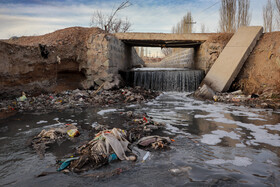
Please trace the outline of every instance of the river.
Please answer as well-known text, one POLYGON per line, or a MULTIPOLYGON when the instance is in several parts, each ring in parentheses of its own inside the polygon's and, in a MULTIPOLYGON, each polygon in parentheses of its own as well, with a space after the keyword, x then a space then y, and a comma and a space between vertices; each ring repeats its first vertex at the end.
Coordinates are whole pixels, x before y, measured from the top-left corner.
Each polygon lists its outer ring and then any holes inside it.
POLYGON ((0 186, 6 186, 131 186, 235 186, 280 186, 280 111, 275 111, 263 109, 255 109, 229 104, 200 101, 186 96, 186 93, 166 92, 155 99, 142 104, 136 104, 99 108, 89 108, 82 111, 69 110, 46 114, 19 114, 0 121, 0 186), (34 176, 46 171, 51 172, 56 170, 56 160, 70 154, 77 145, 93 136, 89 130, 97 123, 110 125, 112 127, 121 127, 125 120, 120 113, 129 110, 137 112, 145 112, 156 121, 166 124, 160 135, 170 136, 175 140, 171 145, 171 150, 153 151, 145 162, 140 161, 146 152, 139 149, 137 151, 139 158, 137 162, 122 161, 111 163, 99 169, 81 174, 70 173, 64 174, 59 172, 38 178, 34 176), (31 147, 27 146, 26 142, 45 128, 54 127, 60 125, 57 121, 64 123, 74 123, 81 129, 81 135, 73 141, 67 141, 53 146, 47 150, 45 157, 41 159, 31 147), (102 178, 84 177, 86 173, 107 172, 117 168, 129 168, 118 175, 102 178))

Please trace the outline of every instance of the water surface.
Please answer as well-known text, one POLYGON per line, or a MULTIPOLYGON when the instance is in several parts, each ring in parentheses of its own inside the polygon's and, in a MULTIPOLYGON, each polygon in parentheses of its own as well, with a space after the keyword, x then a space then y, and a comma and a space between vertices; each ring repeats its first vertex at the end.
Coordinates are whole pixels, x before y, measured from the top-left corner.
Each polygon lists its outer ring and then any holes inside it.
POLYGON ((276 111, 243 107, 220 103, 213 103, 195 100, 184 93, 164 93, 156 99, 142 104, 135 104, 127 106, 118 106, 106 108, 90 108, 83 111, 72 110, 47 114, 20 114, 0 121, 0 186, 7 186, 96 186, 192 186, 196 185, 221 186, 231 186, 235 185, 248 186, 278 186, 280 175, 280 113, 276 111), (97 123, 110 125, 112 127, 121 127, 127 120, 119 113, 130 110, 140 112, 145 112, 156 121, 167 123, 165 127, 160 134, 171 137, 176 141, 171 144, 171 150, 152 152, 150 157, 142 164, 141 159, 146 152, 138 149, 135 153, 139 156, 139 160, 135 163, 125 161, 112 163, 97 170, 81 174, 70 173, 70 174, 57 173, 39 178, 34 177, 44 171, 56 171, 55 164, 56 160, 72 153, 74 148, 94 136, 89 130, 97 123), (59 125, 58 121, 62 123, 72 123, 77 125, 81 130, 82 135, 73 141, 68 141, 52 146, 47 152, 44 159, 40 159, 36 152, 26 145, 27 140, 40 132, 44 128, 54 127, 59 125), (128 169, 119 175, 100 179, 82 176, 88 173, 100 173, 109 172, 117 168, 124 168, 128 169), (188 166, 189 170, 176 173, 171 173, 172 169, 178 169, 188 166))

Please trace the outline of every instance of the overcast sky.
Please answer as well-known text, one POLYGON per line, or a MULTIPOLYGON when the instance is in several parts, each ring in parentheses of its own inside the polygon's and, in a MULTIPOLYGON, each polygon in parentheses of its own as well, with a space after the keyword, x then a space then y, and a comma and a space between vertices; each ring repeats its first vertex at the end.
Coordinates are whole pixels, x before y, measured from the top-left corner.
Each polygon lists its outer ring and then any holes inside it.
MULTIPOLYGON (((100 10, 104 13, 111 13, 114 8, 118 7, 123 0, 62 0, 58 1, 52 0, 0 0, 0 39, 6 39, 15 36, 29 36, 45 34, 63 28, 75 26, 89 27, 92 14, 96 10, 100 10)), ((194 26, 194 32, 201 32, 201 24, 205 24, 206 28, 206 32, 218 32, 220 0, 130 0, 131 6, 119 12, 118 16, 123 18, 127 17, 132 24, 131 32, 157 32, 170 33, 173 25, 176 25, 188 11, 191 11, 193 18, 196 23, 194 26)), ((251 25, 263 25, 262 8, 267 0, 251 0, 251 6, 250 10, 252 14, 252 18, 251 25)), ((155 54, 157 50, 153 50, 152 53, 155 54)))
MULTIPOLYGON (((12 36, 33 35, 38 35, 48 33, 65 27, 78 26, 88 27, 89 25, 91 16, 95 9, 110 13, 114 7, 117 7, 123 0, 62 0, 58 1, 50 0, 0 0, 0 39, 8 38, 12 36)), ((201 24, 205 24, 208 32, 216 32, 218 27, 219 17, 220 0, 131 0, 132 5, 129 7, 119 12, 119 17, 128 17, 132 24, 131 32, 170 32, 172 26, 176 24, 188 11, 191 11, 195 22, 195 32, 200 32, 201 28, 201 24)), ((267 0, 251 0, 251 6, 252 18, 251 25, 262 25, 262 8, 266 1, 267 0)))

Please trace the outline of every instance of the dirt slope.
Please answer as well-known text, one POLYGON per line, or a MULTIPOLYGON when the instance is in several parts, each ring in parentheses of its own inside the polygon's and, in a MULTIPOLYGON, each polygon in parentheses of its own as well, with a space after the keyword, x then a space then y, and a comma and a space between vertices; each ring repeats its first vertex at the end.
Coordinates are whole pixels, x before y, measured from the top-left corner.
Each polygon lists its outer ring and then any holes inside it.
POLYGON ((37 46, 38 44, 49 45, 72 45, 76 46, 81 43, 85 43, 89 37, 90 35, 95 34, 104 33, 104 31, 99 28, 94 28, 74 27, 71 27, 59 30, 58 30, 54 32, 43 35, 37 36, 23 36, 23 37, 6 40, 2 40, 5 42, 12 44, 22 45, 25 46, 37 46))
POLYGON ((92 37, 105 32, 98 28, 71 27, 40 36, 28 36, 6 40, 0 40, 0 98, 16 95, 20 95, 21 91, 30 92, 37 92, 49 91, 53 89, 52 85, 56 85, 61 86, 65 89, 74 89, 80 86, 80 82, 84 79, 85 71, 79 67, 87 63, 87 44, 88 40, 92 40, 92 37), (47 46, 44 48, 48 51, 48 55, 45 59, 41 53, 39 44, 47 46), (57 57, 61 58, 59 64, 57 57), (62 85, 58 84, 61 82, 62 85))
POLYGON ((267 97, 280 97, 280 32, 273 32, 271 33, 267 33, 263 34, 253 51, 245 63, 239 74, 236 79, 235 83, 233 85, 233 89, 241 89, 248 94, 252 94, 252 93, 267 97))

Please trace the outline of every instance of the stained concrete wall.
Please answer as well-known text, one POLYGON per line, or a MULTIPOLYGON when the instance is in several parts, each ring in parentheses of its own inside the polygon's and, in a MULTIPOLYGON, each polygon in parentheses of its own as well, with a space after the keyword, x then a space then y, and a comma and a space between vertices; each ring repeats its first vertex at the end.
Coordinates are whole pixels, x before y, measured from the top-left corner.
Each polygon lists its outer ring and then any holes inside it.
POLYGON ((139 57, 134 47, 129 46, 124 43, 120 40, 115 37, 110 35, 107 40, 108 40, 108 47, 109 57, 108 55, 109 65, 108 72, 111 73, 116 74, 120 71, 125 71, 134 67, 144 65, 144 61, 139 57))
POLYGON ((172 55, 165 58, 160 62, 158 63, 151 63, 144 65, 147 67, 156 67, 173 68, 194 68, 194 49, 192 48, 188 49, 186 49, 176 53, 172 54, 172 55))
POLYGON ((263 29, 261 26, 251 26, 249 27, 240 27, 237 31, 233 36, 217 59, 214 65, 213 65, 203 81, 203 82, 209 86, 214 90, 219 92, 223 92, 228 90, 231 84, 236 77, 243 65, 246 60, 255 46, 261 35, 262 35, 263 29))

